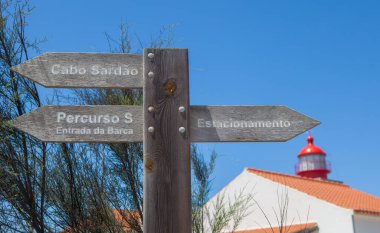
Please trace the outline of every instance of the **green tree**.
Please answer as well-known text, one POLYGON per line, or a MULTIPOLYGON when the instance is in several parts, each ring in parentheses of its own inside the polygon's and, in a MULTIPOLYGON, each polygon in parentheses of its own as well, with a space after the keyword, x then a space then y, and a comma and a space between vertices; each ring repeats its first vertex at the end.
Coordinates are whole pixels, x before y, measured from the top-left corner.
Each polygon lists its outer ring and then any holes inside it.
POLYGON ((33 138, 23 133, 15 131, 8 127, 5 122, 9 120, 22 115, 33 108, 41 106, 40 96, 34 83, 20 77, 9 69, 11 67, 25 60, 29 59, 29 52, 33 50, 38 50, 38 41, 29 41, 25 34, 26 25, 26 17, 30 13, 31 9, 27 1, 8 1, 2 0, 0 3, 0 202, 1 208, 0 227, 1 231, 14 232, 45 232, 46 228, 45 224, 46 220, 45 212, 46 194, 46 160, 48 148, 47 144, 40 142, 33 138))
POLYGON ((205 161, 203 154, 193 144, 191 154, 193 177, 192 188, 192 198, 192 217, 193 233, 206 233, 234 232, 240 224, 243 218, 247 216, 249 207, 251 207, 253 203, 253 195, 244 195, 244 190, 238 190, 232 200, 227 199, 224 193, 218 194, 213 202, 209 203, 209 197, 212 185, 212 178, 211 176, 214 170, 217 156, 215 150, 211 153, 209 161, 205 161))

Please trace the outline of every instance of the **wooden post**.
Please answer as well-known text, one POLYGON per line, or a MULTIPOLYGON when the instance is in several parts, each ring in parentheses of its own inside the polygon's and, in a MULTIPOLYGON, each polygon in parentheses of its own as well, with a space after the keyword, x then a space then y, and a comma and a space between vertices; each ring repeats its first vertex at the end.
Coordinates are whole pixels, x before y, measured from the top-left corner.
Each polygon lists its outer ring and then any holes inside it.
POLYGON ((188 65, 188 49, 144 49, 143 59, 144 71, 144 101, 143 105, 144 123, 144 195, 144 210, 143 229, 144 233, 191 233, 191 200, 190 159, 189 88, 188 65))

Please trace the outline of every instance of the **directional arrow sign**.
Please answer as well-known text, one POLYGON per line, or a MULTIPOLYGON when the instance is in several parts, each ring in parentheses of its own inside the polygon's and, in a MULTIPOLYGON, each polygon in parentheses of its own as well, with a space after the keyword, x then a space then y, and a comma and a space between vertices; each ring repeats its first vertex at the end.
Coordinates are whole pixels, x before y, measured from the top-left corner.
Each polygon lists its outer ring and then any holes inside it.
POLYGON ((84 88, 141 88, 143 84, 142 54, 112 54, 90 53, 47 53, 27 61, 11 68, 11 70, 21 75, 46 87, 84 88))
MULTIPOLYGON (((98 106, 46 106, 17 118, 12 122, 15 127, 43 141, 54 142, 142 142, 143 120, 141 106, 98 106)), ((286 141, 320 124, 319 122, 284 106, 192 106, 190 110, 190 128, 191 141, 196 142, 263 142, 286 141)))
POLYGON ((191 119, 191 141, 196 142, 265 142, 286 141, 320 124, 319 122, 284 106, 192 106, 190 115, 191 119))
POLYGON ((143 131, 142 111, 141 106, 123 106, 100 105, 96 106, 47 106, 39 108, 34 111, 19 117, 12 122, 15 127, 43 141, 52 142, 138 142, 142 141, 142 129, 143 131))

